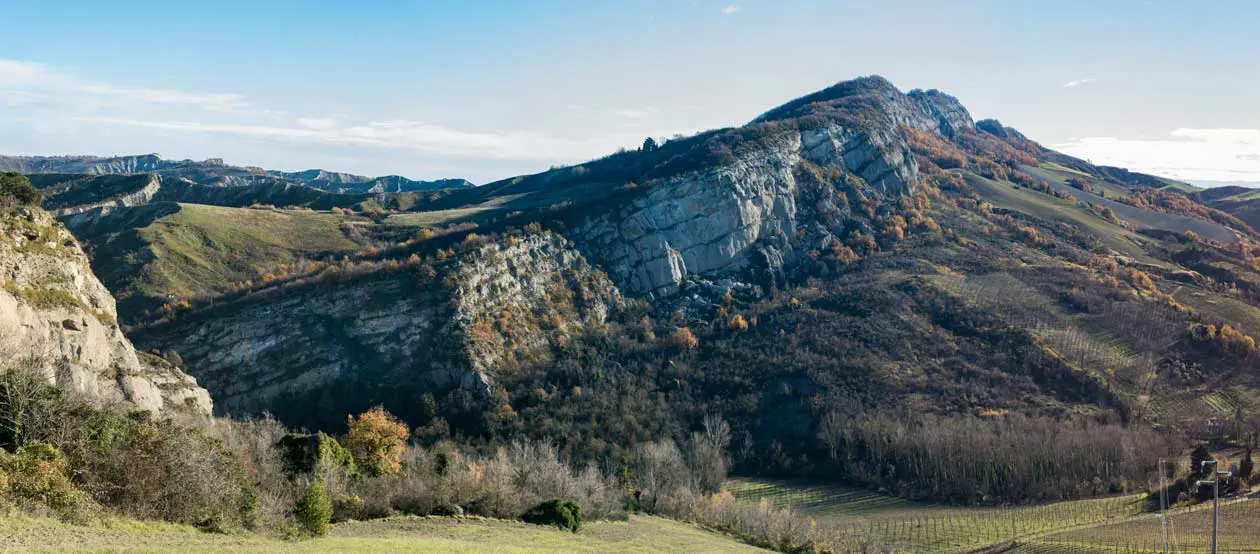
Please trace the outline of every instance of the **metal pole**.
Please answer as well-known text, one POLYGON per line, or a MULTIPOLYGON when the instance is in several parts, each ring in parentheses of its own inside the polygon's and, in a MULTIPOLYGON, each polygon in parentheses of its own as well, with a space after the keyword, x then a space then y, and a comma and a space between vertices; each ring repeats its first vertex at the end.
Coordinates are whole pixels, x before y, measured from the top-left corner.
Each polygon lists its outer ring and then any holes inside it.
POLYGON ((1158 460, 1158 468, 1160 479, 1161 513, 1160 513, 1164 547, 1164 554, 1170 554, 1170 544, 1168 528, 1169 524, 1167 517, 1168 493, 1166 482, 1166 474, 1164 468, 1164 464, 1168 461, 1162 458, 1158 460))
POLYGON ((1213 481, 1214 492, 1213 515, 1212 529, 1211 550, 1211 554, 1218 554, 1218 521, 1219 499, 1219 477, 1216 470, 1216 465, 1214 462, 1213 481))
MULTIPOLYGON (((1228 471, 1219 471, 1219 464, 1218 460, 1213 459, 1203 461, 1201 468, 1211 464, 1213 469, 1211 474, 1213 478, 1212 483, 1214 495, 1213 496, 1213 506, 1211 548, 1211 554, 1218 554, 1218 535, 1219 513, 1219 481, 1222 476, 1228 477, 1233 474, 1228 471)), ((1201 486, 1207 484, 1205 481, 1200 480, 1197 485, 1201 486)))

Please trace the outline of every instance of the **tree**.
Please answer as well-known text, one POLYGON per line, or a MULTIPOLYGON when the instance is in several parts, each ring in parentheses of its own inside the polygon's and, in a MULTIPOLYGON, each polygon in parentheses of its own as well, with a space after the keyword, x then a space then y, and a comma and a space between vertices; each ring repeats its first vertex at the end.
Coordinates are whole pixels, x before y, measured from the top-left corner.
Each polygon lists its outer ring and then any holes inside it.
POLYGON ((675 348, 681 350, 690 350, 696 348, 699 343, 698 338, 686 327, 680 327, 671 334, 669 342, 675 348))
POLYGON ((381 405, 357 416, 347 416, 349 430, 347 434, 347 446, 360 467, 374 475, 380 475, 396 473, 401 470, 401 460, 409 433, 408 427, 386 411, 381 405))
POLYGON ((40 361, 33 359, 24 359, 0 374, 0 447, 15 449, 31 441, 32 426, 57 419, 51 416, 62 401, 61 392, 48 384, 46 380, 36 372, 40 361))
POLYGON ((13 172, 0 173, 0 207, 11 205, 36 205, 42 200, 42 196, 25 175, 13 172))
POLYGON ((1245 453, 1243 458, 1239 465, 1238 473, 1238 477, 1243 480, 1249 480, 1254 469, 1254 464, 1252 456, 1252 451, 1249 447, 1245 453))
POLYGON ((1200 444, 1194 448, 1190 455, 1191 468, 1190 469, 1193 475, 1200 478, 1206 475, 1215 468, 1210 469, 1203 464, 1213 459, 1206 445, 1200 444))
POLYGON ((642 146, 642 151, 647 152, 652 152, 658 149, 659 146, 655 139, 651 137, 647 137, 642 146))
POLYGON ((332 506, 327 493, 325 485, 319 481, 313 481, 307 488, 303 497, 297 501, 295 508, 295 515, 302 527, 313 536, 321 536, 327 533, 331 521, 332 511, 332 506))

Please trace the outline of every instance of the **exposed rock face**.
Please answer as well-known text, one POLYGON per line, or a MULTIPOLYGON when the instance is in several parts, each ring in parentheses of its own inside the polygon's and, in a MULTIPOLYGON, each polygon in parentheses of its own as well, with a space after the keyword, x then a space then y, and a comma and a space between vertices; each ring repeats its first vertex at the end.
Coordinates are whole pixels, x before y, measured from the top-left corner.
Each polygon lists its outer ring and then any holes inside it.
POLYGON ((25 173, 76 173, 94 175, 147 173, 164 169, 181 162, 163 160, 157 153, 114 157, 80 156, 0 156, 0 169, 25 173))
POLYGON ((224 413, 241 414, 269 410, 297 422, 309 422, 323 410, 339 420, 351 408, 337 402, 368 405, 384 401, 396 413, 405 413, 425 391, 440 394, 456 389, 467 391, 473 398, 485 399, 490 393, 495 371, 523 357, 543 356, 552 344, 586 328, 602 325, 609 309, 621 301, 618 293, 606 276, 595 270, 562 237, 547 233, 506 239, 430 267, 424 264, 406 264, 335 283, 317 283, 253 304, 224 306, 212 313, 194 314, 162 327, 141 332, 140 343, 175 350, 215 394, 216 404, 224 413), (305 403, 286 412, 295 403, 305 403))
MULTIPOLYGON (((604 266, 614 281, 632 294, 671 293, 690 275, 705 277, 746 269, 755 263, 775 273, 801 253, 800 242, 806 243, 805 253, 831 237, 825 234, 838 231, 836 221, 829 221, 819 230, 814 206, 801 206, 796 169, 803 163, 857 177, 831 183, 850 195, 879 201, 914 193, 919 171, 899 127, 950 134, 975 127, 968 113, 955 98, 935 91, 904 94, 882 79, 874 78, 862 91, 881 106, 875 119, 860 127, 829 118, 822 126, 787 130, 730 164, 645 184, 649 191, 610 213, 594 215, 580 224, 573 235, 585 252, 604 266), (797 230, 811 231, 801 238, 797 230)), ((785 116, 773 110, 761 119, 765 122, 794 115, 789 105, 785 116)), ((836 98, 823 96, 817 102, 825 102, 836 98)))
POLYGON ((51 383, 107 402, 126 401, 153 412, 182 411, 209 416, 211 406, 209 394, 179 369, 155 357, 139 356, 117 325, 114 299, 89 269, 87 259, 69 233, 42 210, 23 208, 0 215, 0 312, 0 365, 7 366, 34 358, 51 383))
POLYGON ((88 179, 67 183, 55 190, 43 191, 53 197, 48 207, 59 217, 82 213, 99 208, 113 208, 128 207, 148 204, 157 197, 162 188, 162 178, 154 173, 126 178, 113 177, 113 180, 127 181, 123 186, 111 188, 99 179, 88 179), (64 204, 54 203, 59 199, 65 199, 64 204))

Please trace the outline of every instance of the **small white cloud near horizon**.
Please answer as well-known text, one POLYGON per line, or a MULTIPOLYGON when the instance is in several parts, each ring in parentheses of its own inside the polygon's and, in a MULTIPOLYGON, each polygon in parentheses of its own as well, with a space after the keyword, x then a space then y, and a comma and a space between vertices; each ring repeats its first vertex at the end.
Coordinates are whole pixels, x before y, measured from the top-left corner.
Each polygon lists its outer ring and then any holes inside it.
POLYGON ((735 14, 742 11, 742 7, 732 4, 725 7, 722 11, 723 14, 730 15, 735 14))
POLYGON ((1084 137, 1071 142, 1051 145, 1053 149, 1103 165, 1109 165, 1176 179, 1202 181, 1260 182, 1260 129, 1196 128, 1179 128, 1170 132, 1167 138, 1141 139, 1128 139, 1113 137, 1084 137))
POLYGON ((1095 82, 1097 80, 1093 78, 1083 78, 1085 79, 1074 80, 1063 84, 1063 88, 1074 88, 1091 83, 1095 82))

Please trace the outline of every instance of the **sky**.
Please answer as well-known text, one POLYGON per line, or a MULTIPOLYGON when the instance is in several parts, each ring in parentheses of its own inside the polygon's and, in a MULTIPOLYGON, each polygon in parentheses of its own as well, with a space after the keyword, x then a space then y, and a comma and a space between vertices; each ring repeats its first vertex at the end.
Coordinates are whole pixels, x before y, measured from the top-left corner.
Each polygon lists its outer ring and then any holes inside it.
POLYGON ((1045 145, 1099 163, 1193 181, 1260 182, 1260 40, 1260 2, 1219 0, 916 0, 524 0, 190 1, 0 0, 0 154, 18 155, 159 153, 168 159, 223 157, 228 163, 286 170, 318 168, 372 175, 399 174, 415 179, 463 177, 481 183, 583 161, 655 138, 745 123, 771 107, 842 80, 870 74, 882 74, 904 90, 934 87, 959 97, 976 118, 997 118, 1045 145))

